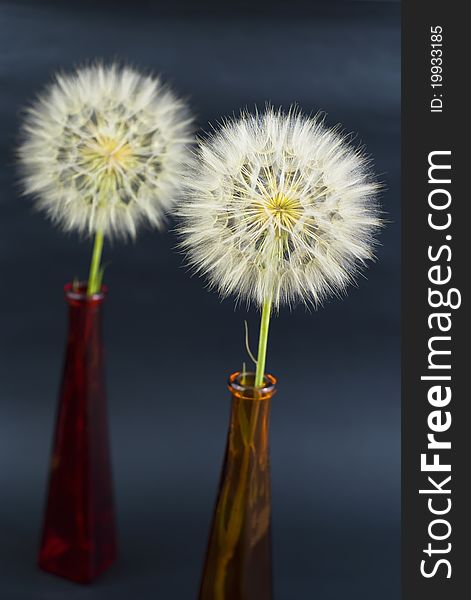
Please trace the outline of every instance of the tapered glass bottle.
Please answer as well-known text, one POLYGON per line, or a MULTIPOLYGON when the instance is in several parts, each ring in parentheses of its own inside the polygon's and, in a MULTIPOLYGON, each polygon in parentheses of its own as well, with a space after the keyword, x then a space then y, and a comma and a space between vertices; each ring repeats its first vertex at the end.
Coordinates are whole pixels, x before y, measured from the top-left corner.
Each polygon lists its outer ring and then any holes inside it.
POLYGON ((53 447, 47 500, 39 558, 39 565, 42 569, 75 581, 85 583, 90 582, 115 561, 116 553, 116 543, 111 468, 109 451, 102 330, 102 314, 106 289, 92 296, 87 296, 86 285, 75 286, 69 283, 65 288, 65 296, 69 311, 69 326, 53 447))
POLYGON ((276 378, 266 375, 263 388, 254 388, 254 374, 235 373, 229 377, 228 387, 232 395, 230 421, 225 455, 200 588, 199 600, 272 600, 271 540, 271 509, 269 455, 269 419, 271 399, 275 391, 276 378))

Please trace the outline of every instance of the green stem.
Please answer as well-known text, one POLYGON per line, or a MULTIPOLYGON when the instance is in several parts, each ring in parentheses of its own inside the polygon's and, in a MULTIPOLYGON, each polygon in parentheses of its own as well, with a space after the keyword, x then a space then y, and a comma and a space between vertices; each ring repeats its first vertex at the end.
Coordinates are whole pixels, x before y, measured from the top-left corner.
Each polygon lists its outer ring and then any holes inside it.
POLYGON ((255 387, 261 387, 263 383, 265 371, 266 357, 267 346, 269 327, 272 304, 272 298, 270 297, 263 302, 259 339, 257 362, 255 381, 255 387))
POLYGON ((103 231, 97 231, 95 237, 93 251, 90 268, 89 275, 87 293, 88 295, 92 295, 100 291, 101 283, 100 265, 104 239, 103 231))

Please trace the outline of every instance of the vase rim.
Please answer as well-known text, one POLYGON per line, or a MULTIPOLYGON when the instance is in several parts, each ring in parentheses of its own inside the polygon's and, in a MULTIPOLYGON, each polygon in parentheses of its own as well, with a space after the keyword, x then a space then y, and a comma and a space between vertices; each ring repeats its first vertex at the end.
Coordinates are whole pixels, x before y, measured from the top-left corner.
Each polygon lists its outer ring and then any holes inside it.
POLYGON ((87 295, 87 288, 88 286, 86 281, 80 281, 77 283, 70 282, 64 285, 64 292, 66 299, 71 301, 98 304, 102 302, 105 298, 108 290, 107 286, 102 285, 100 292, 95 293, 91 295, 87 295))
POLYGON ((264 383, 262 387, 256 387, 250 384, 255 378, 255 373, 250 372, 244 374, 239 371, 231 374, 228 380, 228 387, 231 392, 241 398, 254 400, 257 399, 266 399, 271 397, 276 391, 276 386, 277 380, 272 374, 264 374, 264 383), (241 382, 242 377, 249 378, 249 385, 241 382))

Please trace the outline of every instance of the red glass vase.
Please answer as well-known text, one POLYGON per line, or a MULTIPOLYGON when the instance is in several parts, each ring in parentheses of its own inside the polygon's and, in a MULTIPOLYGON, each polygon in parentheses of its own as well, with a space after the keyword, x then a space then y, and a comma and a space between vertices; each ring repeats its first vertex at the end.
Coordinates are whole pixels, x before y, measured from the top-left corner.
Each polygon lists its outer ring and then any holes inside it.
POLYGON ((254 374, 233 373, 229 380, 229 389, 232 395, 231 415, 225 455, 200 588, 199 600, 272 600, 270 471, 269 466, 269 419, 271 398, 275 392, 276 379, 266 374, 263 388, 254 388, 254 374))
POLYGON ((51 463, 48 493, 39 558, 39 565, 42 569, 74 581, 84 583, 90 582, 114 562, 116 555, 116 542, 110 456, 109 452, 102 330, 102 313, 106 290, 92 296, 86 295, 86 285, 67 284, 65 288, 65 297, 69 310, 69 327, 51 463))

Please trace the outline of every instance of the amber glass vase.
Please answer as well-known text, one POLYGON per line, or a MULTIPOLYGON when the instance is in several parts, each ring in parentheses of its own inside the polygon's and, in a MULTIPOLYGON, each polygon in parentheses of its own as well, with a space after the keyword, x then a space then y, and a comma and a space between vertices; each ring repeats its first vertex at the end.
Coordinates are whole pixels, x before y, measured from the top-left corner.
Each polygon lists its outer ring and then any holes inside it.
POLYGON ((269 419, 271 398, 275 392, 276 379, 268 374, 262 388, 254 388, 254 374, 235 373, 230 376, 228 386, 232 396, 230 422, 226 450, 201 583, 199 600, 272 600, 271 533, 270 520, 271 514, 269 452, 269 419))
POLYGON ((65 296, 69 311, 69 326, 53 447, 47 500, 39 558, 39 565, 42 569, 78 582, 88 583, 115 561, 116 547, 111 471, 109 452, 102 334, 101 330, 103 305, 106 291, 87 297, 85 285, 75 286, 68 284, 65 288, 65 296))

